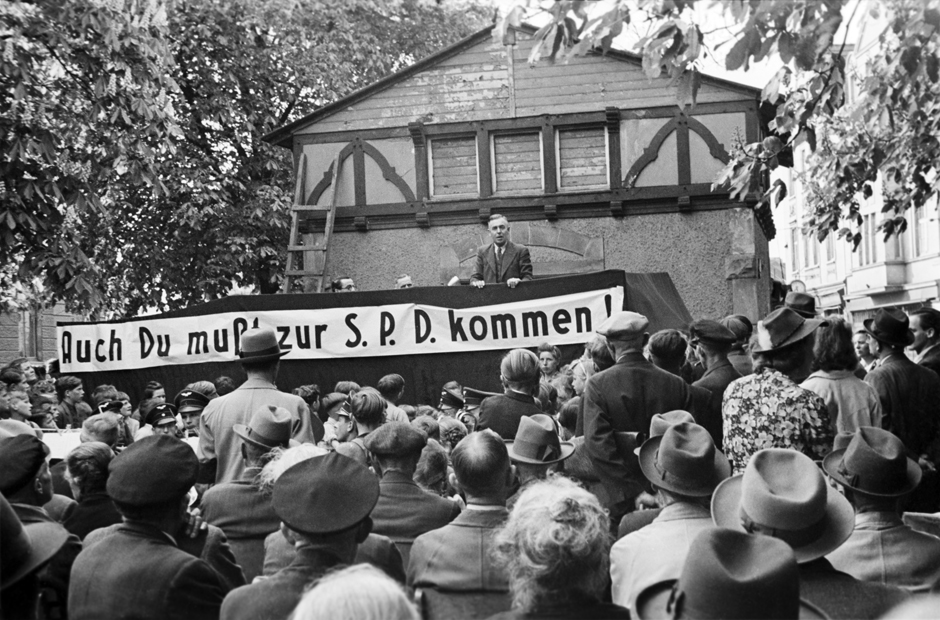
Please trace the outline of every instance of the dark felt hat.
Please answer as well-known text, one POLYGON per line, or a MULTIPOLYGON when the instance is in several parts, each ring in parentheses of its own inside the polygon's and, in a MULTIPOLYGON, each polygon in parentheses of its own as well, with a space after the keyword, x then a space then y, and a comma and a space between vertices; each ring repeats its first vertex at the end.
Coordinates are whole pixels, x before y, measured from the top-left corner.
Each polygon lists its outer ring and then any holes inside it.
POLYGON ((815 298, 807 293, 792 291, 786 294, 784 303, 785 307, 789 308, 805 318, 816 318, 816 313, 815 298))
POLYGON ((822 320, 804 318, 790 308, 783 307, 776 310, 767 315, 763 320, 758 322, 756 330, 757 340, 752 349, 753 352, 764 352, 777 350, 800 341, 809 336, 819 327, 828 324, 822 320))
POLYGON ((197 391, 189 389, 184 389, 178 393, 174 399, 174 404, 177 410, 180 414, 201 411, 207 406, 210 401, 209 397, 197 391))
POLYGON ((764 534, 782 539, 792 547, 798 562, 803 563, 822 557, 839 547, 854 531, 854 509, 845 497, 828 484, 817 466, 808 456, 791 449, 770 448, 759 451, 752 456, 743 474, 731 477, 719 485, 712 498, 712 516, 716 525, 756 534, 764 534))
POLYGON ((234 432, 245 441, 263 449, 271 449, 279 447, 288 447, 292 436, 293 424, 292 416, 287 409, 270 405, 264 405, 252 414, 248 425, 236 424, 232 427, 234 432))
POLYGON ((367 450, 375 455, 384 456, 402 456, 420 453, 427 442, 427 434, 409 423, 398 421, 388 421, 375 430, 367 434, 363 441, 367 450))
POLYGON ((908 346, 913 343, 915 336, 909 328, 909 317, 902 311, 896 308, 881 308, 876 311, 874 317, 863 321, 864 329, 870 336, 883 343, 892 346, 908 346))
POLYGON ((823 469, 833 480, 856 492, 877 497, 898 497, 908 494, 919 485, 922 475, 922 469, 914 460, 906 456, 906 450, 900 439, 888 431, 879 428, 862 426, 857 430, 847 448, 834 450, 823 459, 823 469))
POLYGON ((753 536, 725 528, 703 530, 693 540, 679 579, 657 583, 640 592, 633 607, 640 619, 721 618, 773 619, 826 618, 819 608, 800 600, 800 577, 797 563, 790 547, 780 540, 765 536, 753 536))
POLYGON ((48 446, 32 434, 20 434, 10 437, 0 439, 0 493, 7 495, 13 495, 35 479, 50 452, 48 446))
POLYGON ((151 408, 145 416, 145 423, 155 427, 172 423, 176 424, 176 411, 174 405, 167 403, 160 403, 151 408))
POLYGON ((716 448, 713 440, 707 430, 694 423, 684 422, 668 427, 663 435, 647 440, 640 449, 639 463, 644 476, 654 485, 671 492, 694 497, 702 497, 711 495, 719 483, 731 475, 730 461, 716 448))
POLYGON ((0 563, 0 590, 5 590, 50 560, 67 541, 69 533, 61 524, 44 522, 23 525, 6 499, 0 495, 0 563))
POLYGON ((733 331, 713 320, 699 320, 690 324, 689 329, 692 344, 702 341, 720 344, 732 344, 738 340, 733 331))
POLYGON ((635 312, 627 311, 615 312, 598 327, 597 333, 604 336, 610 340, 617 340, 623 338, 630 338, 645 333, 649 326, 649 320, 643 315, 635 312))
POLYGON ((484 399, 497 394, 472 388, 464 387, 463 392, 464 404, 465 408, 474 408, 479 407, 484 399))
POLYGON ((276 514, 289 528, 303 533, 324 535, 343 531, 359 523, 369 515, 377 502, 379 494, 378 478, 363 465, 348 457, 333 452, 326 455, 308 459, 289 468, 278 478, 274 486, 272 502, 276 514))
POLYGON ((569 442, 560 442, 554 421, 550 416, 543 414, 536 414, 531 416, 522 416, 514 440, 506 440, 507 449, 511 460, 527 464, 546 465, 560 462, 570 457, 574 451, 574 446, 569 442))
POLYGON ((274 330, 266 328, 254 328, 245 331, 241 336, 239 355, 242 363, 259 363, 275 361, 289 352, 281 350, 274 330))
POLYGON ((168 502, 182 498, 196 482, 199 465, 195 452, 189 444, 169 435, 157 434, 135 441, 116 456, 109 464, 109 475, 106 488, 108 494, 114 501, 135 506, 143 506, 168 502))
POLYGON ((441 393, 440 407, 444 407, 444 406, 456 409, 461 409, 464 405, 464 400, 461 393, 447 389, 443 389, 441 393))
POLYGON ((97 409, 98 413, 105 413, 109 412, 114 413, 119 413, 122 409, 124 405, 124 401, 118 400, 109 400, 99 404, 97 409))

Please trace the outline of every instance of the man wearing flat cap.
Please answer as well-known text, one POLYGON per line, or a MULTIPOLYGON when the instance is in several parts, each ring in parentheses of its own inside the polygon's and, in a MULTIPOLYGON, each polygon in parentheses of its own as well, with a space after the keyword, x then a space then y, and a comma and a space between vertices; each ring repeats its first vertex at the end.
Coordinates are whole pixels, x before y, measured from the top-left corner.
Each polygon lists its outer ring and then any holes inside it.
POLYGON ((679 409, 696 414, 696 403, 707 403, 710 396, 706 389, 689 386, 682 378, 656 367, 643 356, 643 349, 649 339, 649 322, 644 315, 628 311, 616 312, 599 327, 598 333, 605 338, 615 362, 613 366, 592 376, 586 383, 583 396, 585 446, 598 476, 609 494, 609 508, 613 524, 619 523, 621 516, 634 509, 634 501, 645 486, 632 447, 622 441, 618 444, 618 437, 628 437, 647 431, 653 415, 679 409))
POLYGON ((938 410, 940 399, 940 376, 929 369, 913 362, 904 353, 904 349, 915 341, 915 337, 911 330, 908 316, 897 308, 884 308, 877 311, 873 317, 864 321, 864 328, 869 336, 869 349, 879 360, 876 367, 866 375, 864 381, 876 389, 882 408, 882 426, 900 439, 909 453, 919 464, 925 473, 924 480, 911 497, 907 510, 911 511, 934 512, 938 510, 938 480, 936 471, 938 436, 940 432, 940 416, 938 410))
POLYGON ((293 438, 301 443, 316 442, 323 438, 324 428, 320 419, 311 414, 308 406, 301 397, 279 391, 275 384, 281 358, 288 353, 281 350, 274 330, 267 328, 256 328, 245 331, 241 336, 238 354, 248 379, 233 392, 210 401, 201 414, 200 431, 197 454, 207 473, 215 470, 214 483, 228 482, 240 479, 245 469, 245 463, 241 453, 241 441, 234 431, 234 426, 247 424, 253 413, 263 406, 281 407, 289 412, 292 418, 293 438))
MULTIPOLYGON (((42 508, 53 498, 52 480, 46 461, 50 449, 34 435, 25 433, 0 439, 0 492, 10 503, 14 512, 22 524, 28 526, 39 524, 65 541, 46 566, 41 569, 38 575, 44 617, 64 617, 67 602, 70 572, 75 559, 82 549, 82 543, 78 537, 69 533, 42 508)), ((9 551, 4 547, 0 552, 5 554, 9 551)))
POLYGON ((411 545, 416 537, 447 524, 461 512, 457 504, 449 500, 422 490, 413 479, 422 450, 427 443, 427 435, 410 424, 392 421, 382 425, 365 437, 365 447, 371 453, 373 465, 381 477, 379 500, 372 513, 375 533, 390 537, 400 549, 405 566, 407 566, 411 545))
POLYGON ((335 567, 354 563, 358 545, 367 538, 373 525, 370 516, 379 495, 379 486, 375 477, 367 468, 353 460, 335 452, 305 460, 286 470, 275 482, 272 499, 273 506, 286 537, 297 540, 296 554, 289 565, 266 579, 234 590, 225 597, 220 616, 221 620, 286 620, 291 614, 305 591, 311 583, 335 567))
POLYGON ((233 552, 249 583, 263 571, 265 537, 278 530, 280 523, 268 496, 262 493, 255 481, 274 450, 287 448, 291 443, 291 415, 286 409, 263 405, 253 415, 248 425, 235 425, 233 430, 242 440, 242 455, 245 462, 245 469, 240 480, 215 485, 206 491, 202 499, 201 508, 203 518, 209 523, 222 529, 228 539, 233 552))
POLYGON ((80 553, 74 564, 69 592, 68 615, 71 620, 104 620, 133 617, 143 619, 216 619, 226 590, 219 574, 205 562, 180 549, 175 538, 185 522, 189 491, 196 482, 199 462, 189 445, 172 436, 154 435, 134 442, 110 462, 107 492, 125 521, 116 532, 80 553))
POLYGON ((708 430, 717 445, 722 446, 722 424, 721 409, 724 392, 728 385, 742 376, 731 363, 728 356, 737 339, 736 335, 728 328, 713 320, 700 320, 692 323, 689 328, 691 338, 690 344, 697 358, 706 369, 701 378, 692 385, 710 390, 711 396, 707 410, 697 421, 708 430))

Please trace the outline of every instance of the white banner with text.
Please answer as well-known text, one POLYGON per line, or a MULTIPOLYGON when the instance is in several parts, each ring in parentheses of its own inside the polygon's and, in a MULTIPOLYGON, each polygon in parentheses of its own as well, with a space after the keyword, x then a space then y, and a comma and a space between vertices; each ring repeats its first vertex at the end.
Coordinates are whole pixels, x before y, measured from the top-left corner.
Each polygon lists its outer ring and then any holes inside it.
POLYGON ((167 365, 238 360, 240 335, 250 327, 260 326, 275 329, 286 360, 324 359, 445 353, 533 347, 545 341, 556 345, 586 343, 612 310, 623 307, 624 289, 620 285, 605 289, 496 305, 456 309, 415 303, 380 306, 222 313, 209 315, 166 318, 156 316, 115 323, 88 323, 57 326, 58 357, 62 374, 144 368, 167 365))

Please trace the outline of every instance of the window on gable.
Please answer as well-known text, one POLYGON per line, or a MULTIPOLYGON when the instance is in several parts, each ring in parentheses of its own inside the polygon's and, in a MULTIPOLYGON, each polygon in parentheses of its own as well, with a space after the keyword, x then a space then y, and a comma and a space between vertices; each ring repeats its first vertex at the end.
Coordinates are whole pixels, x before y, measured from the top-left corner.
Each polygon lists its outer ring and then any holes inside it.
POLYGON ((565 191, 609 187, 609 175, 607 157, 607 136, 605 127, 591 127, 589 128, 563 129, 558 130, 556 144, 557 151, 558 185, 560 190, 565 191))
POLYGON ((430 191, 432 197, 463 195, 479 195, 477 152, 475 135, 466 137, 457 137, 437 138, 430 140, 429 156, 430 160, 430 191))
POLYGON ((544 188, 541 149, 541 132, 528 132, 530 133, 498 134, 492 135, 491 150, 493 188, 494 192, 538 191, 544 188))

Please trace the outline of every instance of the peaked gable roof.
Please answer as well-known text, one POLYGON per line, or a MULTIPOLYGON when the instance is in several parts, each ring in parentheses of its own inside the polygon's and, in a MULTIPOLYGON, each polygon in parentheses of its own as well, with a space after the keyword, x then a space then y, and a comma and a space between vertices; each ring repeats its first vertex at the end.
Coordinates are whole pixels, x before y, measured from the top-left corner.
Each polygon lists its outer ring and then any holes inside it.
MULTIPOLYGON (((292 135, 302 129, 355 105, 379 93, 402 83, 420 73, 425 72, 491 38, 495 25, 491 25, 419 61, 353 92, 265 135, 262 140, 290 149, 292 135)), ((747 98, 760 97, 760 89, 712 76, 702 75, 702 84, 738 93, 747 98)), ((638 67, 642 66, 642 57, 638 54, 621 50, 611 49, 605 54, 597 49, 589 51, 587 56, 596 57, 604 57, 623 62, 627 62, 638 67)), ((516 30, 531 37, 536 31, 535 27, 524 25, 516 30)))

